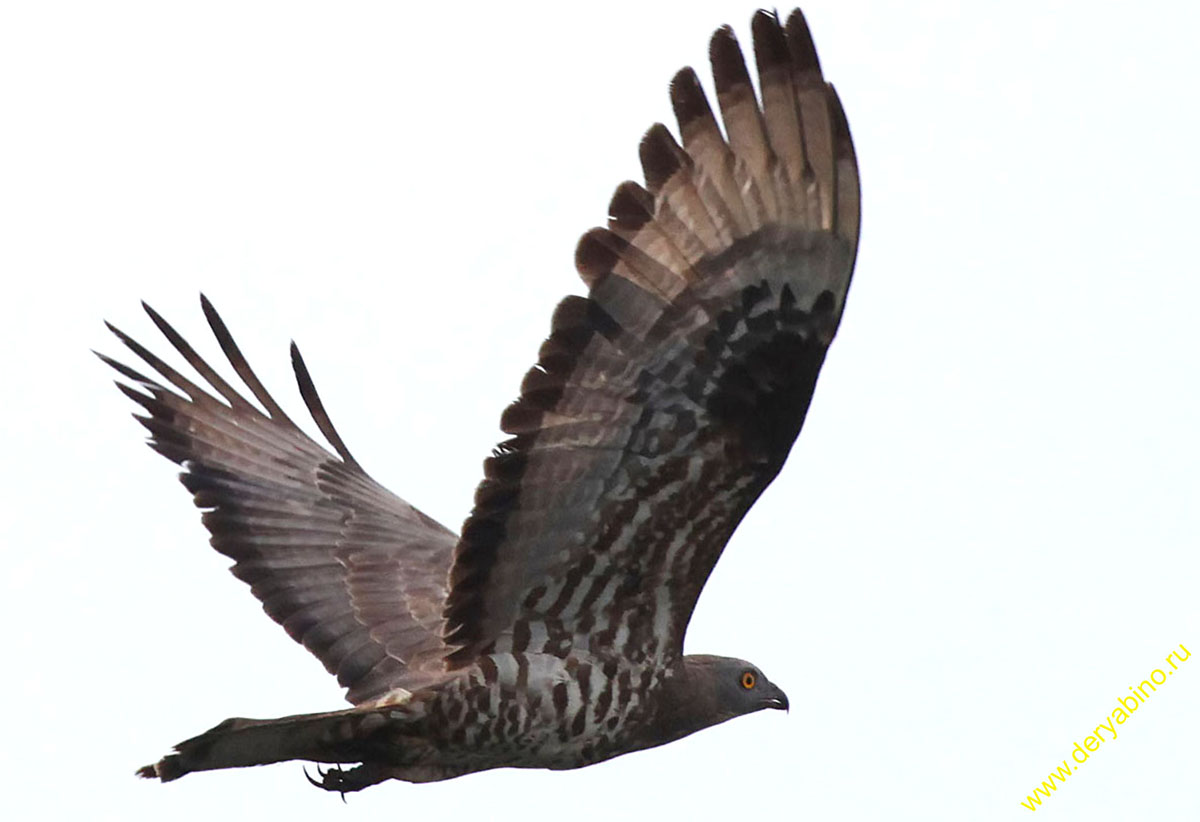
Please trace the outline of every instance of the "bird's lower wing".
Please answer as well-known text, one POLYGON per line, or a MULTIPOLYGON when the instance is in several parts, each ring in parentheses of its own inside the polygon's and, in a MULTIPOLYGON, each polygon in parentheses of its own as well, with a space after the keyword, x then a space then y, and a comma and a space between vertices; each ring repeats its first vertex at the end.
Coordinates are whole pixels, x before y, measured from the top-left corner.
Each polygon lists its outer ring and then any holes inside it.
POLYGON ((230 385, 157 313, 145 307, 157 327, 211 388, 201 388, 115 327, 113 333, 168 384, 164 385, 104 355, 99 356, 127 380, 116 385, 148 413, 135 416, 150 432, 149 446, 185 469, 180 478, 200 508, 214 548, 235 561, 231 572, 249 585, 267 613, 336 675, 354 704, 377 697, 394 688, 418 686, 442 667, 442 610, 455 535, 373 481, 350 455, 328 419, 297 350, 293 345, 293 361, 302 394, 321 432, 340 454, 335 456, 316 443, 292 422, 255 376, 212 305, 202 297, 203 310, 226 357, 266 413, 255 406, 230 385))

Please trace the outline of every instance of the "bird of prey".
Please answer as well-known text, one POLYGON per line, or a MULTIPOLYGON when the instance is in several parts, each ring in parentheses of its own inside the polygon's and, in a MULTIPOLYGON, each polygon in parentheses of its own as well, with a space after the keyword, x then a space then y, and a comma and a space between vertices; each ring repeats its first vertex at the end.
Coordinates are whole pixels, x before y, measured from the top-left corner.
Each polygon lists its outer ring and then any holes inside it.
POLYGON ((218 373, 155 310, 145 309, 165 338, 207 386, 196 383, 117 328, 109 328, 157 377, 100 355, 126 380, 117 386, 143 409, 151 447, 176 464, 216 548, 286 632, 317 656, 347 690, 348 709, 265 720, 229 718, 137 772, 167 782, 192 772, 298 760, 320 763, 314 785, 345 794, 390 779, 424 783, 500 767, 570 769, 659 745, 763 708, 787 709, 787 697, 757 666, 737 658, 683 654, 684 634, 701 590, 736 526, 783 465, 808 411, 822 362, 842 316, 857 249, 861 200, 856 161, 843 108, 821 71, 806 22, 798 9, 785 21, 761 11, 751 21, 760 96, 756 96, 739 44, 728 26, 714 32, 710 54, 721 127, 692 68, 681 69, 669 87, 680 140, 660 123, 650 128, 639 146, 646 184, 622 182, 611 199, 607 225, 583 234, 574 260, 589 294, 565 297, 553 314, 550 334, 500 423, 508 437, 486 460, 471 512, 458 536, 371 480, 337 435, 295 345, 290 351, 301 397, 334 454, 302 432, 254 374, 214 307, 202 297, 203 312, 227 360, 257 405, 218 373))

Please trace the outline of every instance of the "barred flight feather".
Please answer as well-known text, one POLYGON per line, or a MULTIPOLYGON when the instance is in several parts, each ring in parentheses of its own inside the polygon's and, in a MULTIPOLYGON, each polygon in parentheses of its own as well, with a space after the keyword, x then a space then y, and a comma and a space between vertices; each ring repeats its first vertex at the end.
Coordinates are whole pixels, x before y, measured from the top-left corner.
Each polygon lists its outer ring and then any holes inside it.
POLYGON ((203 311, 230 364, 267 413, 258 410, 229 384, 150 306, 144 309, 169 342, 228 405, 221 402, 118 329, 109 327, 122 342, 166 381, 169 387, 105 356, 101 357, 132 383, 117 385, 149 414, 136 417, 151 433, 150 446, 185 469, 181 479, 203 514, 213 547, 236 562, 231 569, 263 604, 264 610, 336 675, 354 704, 376 699, 392 689, 426 682, 444 654, 441 610, 454 535, 372 481, 350 455, 326 415, 298 351, 293 345, 293 361, 302 393, 319 427, 342 457, 329 454, 297 427, 256 377, 211 303, 202 297, 203 311), (370 563, 370 575, 360 569, 370 563))
POLYGON ((733 30, 718 29, 710 49, 725 140, 693 70, 681 70, 670 86, 683 146, 659 123, 649 129, 639 148, 646 184, 622 183, 611 198, 608 227, 592 229, 580 240, 575 261, 590 295, 563 301, 537 364, 527 375, 520 398, 502 415, 502 429, 514 435, 490 461, 455 555, 446 614, 451 666, 466 665, 485 652, 511 650, 568 650, 586 617, 593 649, 620 616, 637 615, 619 652, 678 655, 692 606, 732 530, 781 465, 802 424, 818 372, 841 315, 858 240, 857 177, 849 135, 834 89, 823 81, 804 19, 797 12, 784 28, 773 15, 757 14, 752 28, 763 103, 759 106, 733 30), (627 591, 612 583, 611 574, 636 574, 641 584, 627 591), (645 591, 674 591, 669 604, 649 601, 645 591), (620 551, 621 561, 595 565, 596 553, 620 551), (668 607, 670 619, 655 617, 659 607, 668 607), (571 602, 589 603, 586 616, 571 602))

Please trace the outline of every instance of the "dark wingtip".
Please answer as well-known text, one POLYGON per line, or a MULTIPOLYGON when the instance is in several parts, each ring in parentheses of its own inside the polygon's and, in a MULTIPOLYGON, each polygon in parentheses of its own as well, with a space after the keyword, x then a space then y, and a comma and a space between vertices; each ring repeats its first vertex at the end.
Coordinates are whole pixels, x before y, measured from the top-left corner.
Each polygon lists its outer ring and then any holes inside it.
POLYGON ((653 218, 654 208, 653 196, 634 181, 624 181, 616 189, 610 201, 608 212, 611 227, 632 231, 638 230, 653 218))
POLYGON ((670 98, 677 121, 682 131, 689 124, 698 119, 711 117, 711 111, 696 72, 689 66, 678 71, 670 83, 670 98))
POLYGON ((731 26, 725 25, 715 31, 710 42, 709 55, 713 73, 714 82, 718 95, 738 85, 749 84, 749 76, 741 48, 731 26))
POLYGON ((656 192, 678 171, 686 157, 667 128, 662 123, 656 123, 648 129, 639 146, 639 156, 646 182, 646 188, 651 192, 656 192))
POLYGON ((163 318, 157 311, 144 300, 139 302, 144 311, 159 329, 170 328, 169 324, 163 318))
POLYGON ((222 326, 224 325, 213 304, 205 294, 201 291, 199 298, 203 314, 212 328, 214 322, 222 326))
MULTIPOLYGON (((134 369, 100 352, 92 350, 92 353, 96 355, 102 362, 112 368, 123 376, 133 381, 144 385, 158 387, 157 383, 134 369)), ((117 382, 117 386, 122 386, 122 383, 117 382)))
POLYGON ((576 247, 575 264, 577 271, 589 289, 602 278, 610 274, 620 257, 620 250, 624 243, 608 229, 598 227, 590 230, 581 237, 576 247))
POLYGON ((840 158, 855 159, 855 152, 846 114, 838 94, 833 85, 829 83, 827 96, 829 100, 834 140, 834 146, 835 154, 840 158))
POLYGON ((785 28, 788 47, 794 68, 803 75, 811 74, 819 78, 821 74, 821 69, 815 45, 805 17, 800 9, 796 8, 789 16, 785 28))
POLYGON ((207 321, 223 352, 238 375, 266 410, 269 417, 287 424, 295 425, 270 394, 249 365, 232 336, 228 328, 206 296, 201 292, 200 297, 202 309, 207 321))
POLYGON ((786 67, 790 60, 788 46, 783 27, 777 13, 773 11, 758 10, 752 20, 752 36, 757 67, 761 74, 770 69, 781 66, 786 67))
POLYGON ((351 454, 333 425, 316 389, 313 380, 294 339, 290 344, 290 353, 293 369, 301 395, 314 421, 323 435, 346 464, 361 471, 361 466, 351 454))

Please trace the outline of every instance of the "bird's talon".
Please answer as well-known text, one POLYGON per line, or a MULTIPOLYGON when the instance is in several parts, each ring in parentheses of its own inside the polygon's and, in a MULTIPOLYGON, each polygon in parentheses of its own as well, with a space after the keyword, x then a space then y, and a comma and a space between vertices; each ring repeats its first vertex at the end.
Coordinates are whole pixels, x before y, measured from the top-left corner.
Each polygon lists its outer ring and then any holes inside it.
POLYGON ((345 802, 345 795, 348 791, 357 789, 350 785, 346 777, 347 772, 339 768, 335 767, 325 770, 319 765, 315 765, 318 778, 314 779, 308 772, 306 766, 302 769, 307 780, 313 785, 327 791, 337 791, 345 802))

